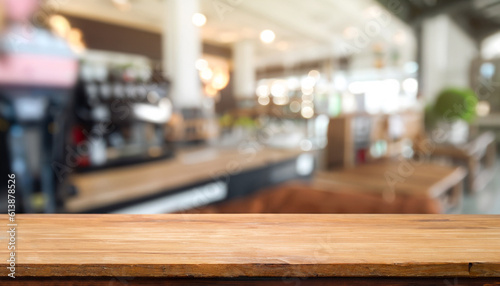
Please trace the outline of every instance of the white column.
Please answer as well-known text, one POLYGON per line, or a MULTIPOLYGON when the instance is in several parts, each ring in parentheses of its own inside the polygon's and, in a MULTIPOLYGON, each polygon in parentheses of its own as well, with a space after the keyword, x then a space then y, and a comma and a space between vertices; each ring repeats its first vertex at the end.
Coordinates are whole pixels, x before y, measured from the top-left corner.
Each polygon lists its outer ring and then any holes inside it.
POLYGON ((163 66, 167 76, 172 82, 171 94, 176 108, 193 108, 200 107, 202 102, 201 85, 198 73, 195 67, 196 60, 200 58, 202 45, 199 28, 192 23, 192 17, 194 13, 199 12, 199 0, 166 0, 164 15, 163 54, 163 66))
POLYGON ((422 39, 423 43, 421 69, 423 88, 422 92, 425 101, 432 102, 442 89, 450 86, 457 87, 466 87, 470 86, 470 82, 469 78, 471 61, 479 56, 479 50, 474 41, 447 15, 440 15, 429 19, 424 22, 422 28, 422 39))
POLYGON ((233 46, 233 90, 235 97, 240 99, 251 98, 255 95, 255 88, 256 74, 254 54, 254 43, 250 40, 241 40, 243 41, 236 42, 233 46))

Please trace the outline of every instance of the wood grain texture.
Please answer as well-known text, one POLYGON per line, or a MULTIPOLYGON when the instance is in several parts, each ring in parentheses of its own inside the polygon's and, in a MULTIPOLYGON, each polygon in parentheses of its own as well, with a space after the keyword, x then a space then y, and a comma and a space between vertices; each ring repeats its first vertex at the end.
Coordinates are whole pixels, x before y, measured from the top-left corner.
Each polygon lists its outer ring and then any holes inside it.
POLYGON ((48 278, 29 278, 5 279, 4 285, 1 277, 0 279, 0 285, 21 286, 125 286, 171 286, 202 285, 206 286, 210 285, 243 286, 272 286, 276 285, 297 286, 328 286, 332 285, 339 286, 426 286, 432 285, 447 286, 500 286, 500 278, 299 278, 289 277, 277 278, 225 279, 194 279, 187 278, 183 279, 169 278, 137 278, 119 277, 89 278, 85 277, 81 278, 73 277, 69 278, 65 277, 52 277, 48 278))
POLYGON ((286 150, 265 148, 261 149, 248 145, 238 149, 230 149, 226 150, 205 148, 179 152, 175 158, 121 168, 106 170, 100 172, 74 175, 70 179, 70 183, 76 187, 78 191, 77 196, 69 198, 65 203, 65 207, 68 212, 80 212, 112 204, 120 203, 153 195, 184 186, 213 179, 221 178, 225 180, 229 175, 252 169, 261 167, 291 159, 300 155, 301 151, 297 150, 286 150))
MULTIPOLYGON (((164 215, 17 215, 17 277, 80 276, 109 277, 223 278, 247 277, 460 277, 500 277, 500 216, 422 215, 313 215, 295 214, 273 215, 252 214, 232 215, 202 215, 168 214, 164 215)), ((0 277, 6 277, 7 235, 5 231, 0 240, 2 260, 0 264, 0 277)), ((1 216, 2 221, 7 221, 7 216, 1 216)))
POLYGON ((342 184, 348 184, 359 187, 363 187, 367 190, 381 192, 389 190, 392 184, 395 194, 403 194, 417 196, 423 196, 432 198, 436 198, 442 195, 455 185, 461 182, 464 178, 466 174, 466 170, 461 167, 454 167, 422 162, 387 160, 383 160, 333 172, 316 172, 316 178, 327 180, 335 181, 342 184))

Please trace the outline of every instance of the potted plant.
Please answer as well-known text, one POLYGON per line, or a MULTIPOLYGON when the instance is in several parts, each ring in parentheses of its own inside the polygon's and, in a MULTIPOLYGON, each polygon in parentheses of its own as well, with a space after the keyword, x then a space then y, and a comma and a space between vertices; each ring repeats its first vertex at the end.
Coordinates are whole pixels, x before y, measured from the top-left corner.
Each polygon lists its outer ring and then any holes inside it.
POLYGON ((461 88, 447 88, 439 93, 434 104, 426 108, 426 125, 437 132, 434 134, 439 134, 440 140, 455 144, 465 143, 467 140, 469 132, 469 123, 474 119, 476 114, 477 97, 473 90, 461 88))

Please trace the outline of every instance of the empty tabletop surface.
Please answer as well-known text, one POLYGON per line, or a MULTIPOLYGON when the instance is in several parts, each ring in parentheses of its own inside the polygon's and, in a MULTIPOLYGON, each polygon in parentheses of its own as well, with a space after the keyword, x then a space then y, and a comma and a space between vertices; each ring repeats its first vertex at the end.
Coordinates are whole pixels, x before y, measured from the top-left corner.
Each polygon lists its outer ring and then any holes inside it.
MULTIPOLYGON (((500 216, 460 215, 323 215, 289 214, 270 215, 254 214, 223 215, 219 214, 108 215, 27 215, 16 215, 16 276, 62 276, 71 277, 86 276, 109 277, 280 277, 500 277, 500 216)), ((5 276, 9 273, 6 260, 10 251, 4 246, 0 251, 4 258, 1 263, 0 274, 5 276)), ((8 233, 4 232, 0 237, 1 245, 7 246, 8 233)), ((7 215, 2 215, 3 220, 7 222, 7 215)))
POLYGON ((451 187, 460 182, 466 175, 465 168, 419 162, 413 164, 409 161, 385 160, 379 161, 337 171, 321 172, 317 173, 316 177, 320 179, 332 180, 344 184, 349 184, 360 187, 366 187, 366 189, 380 192, 387 191, 393 191, 397 194, 407 194, 417 196, 438 197, 444 193, 451 187))

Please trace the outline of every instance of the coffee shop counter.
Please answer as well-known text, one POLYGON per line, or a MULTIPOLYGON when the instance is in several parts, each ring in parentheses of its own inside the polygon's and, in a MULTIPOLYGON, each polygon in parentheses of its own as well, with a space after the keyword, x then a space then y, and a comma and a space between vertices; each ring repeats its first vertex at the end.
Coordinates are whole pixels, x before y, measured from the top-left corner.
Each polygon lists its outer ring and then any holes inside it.
POLYGON ((224 149, 218 148, 201 148, 179 151, 174 158, 136 165, 80 174, 75 174, 69 178, 69 187, 74 190, 74 194, 64 199, 63 212, 74 213, 137 213, 148 214, 177 212, 246 195, 263 188, 289 180, 299 178, 306 178, 312 174, 314 167, 314 159, 312 154, 303 152, 299 150, 281 149, 276 149, 254 146, 246 146, 239 148, 224 149))

